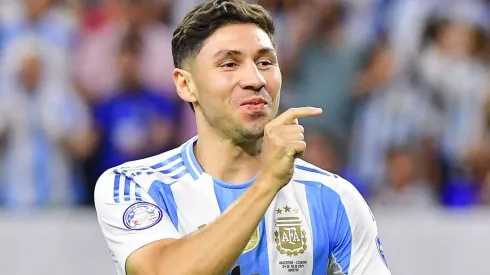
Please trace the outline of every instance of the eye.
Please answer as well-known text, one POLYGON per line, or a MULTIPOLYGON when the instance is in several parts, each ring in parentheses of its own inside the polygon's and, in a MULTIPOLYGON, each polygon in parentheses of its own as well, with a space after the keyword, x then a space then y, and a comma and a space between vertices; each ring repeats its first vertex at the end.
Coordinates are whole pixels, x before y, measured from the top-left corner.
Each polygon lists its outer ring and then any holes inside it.
POLYGON ((223 63, 220 67, 227 68, 234 68, 238 66, 238 64, 234 62, 231 61, 223 63))
POLYGON ((271 66, 272 65, 274 64, 269 60, 262 60, 257 63, 260 69, 261 68, 267 68, 271 66))

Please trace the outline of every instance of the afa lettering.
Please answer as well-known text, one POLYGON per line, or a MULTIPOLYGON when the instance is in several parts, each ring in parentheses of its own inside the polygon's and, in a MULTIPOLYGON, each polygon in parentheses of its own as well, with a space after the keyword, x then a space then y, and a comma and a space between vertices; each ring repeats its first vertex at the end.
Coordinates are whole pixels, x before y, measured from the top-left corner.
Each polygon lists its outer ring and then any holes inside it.
MULTIPOLYGON (((241 274, 241 270, 240 266, 236 266, 236 268, 235 266, 229 275, 243 275, 241 274)), ((259 274, 249 274, 252 275, 261 275, 259 274)))

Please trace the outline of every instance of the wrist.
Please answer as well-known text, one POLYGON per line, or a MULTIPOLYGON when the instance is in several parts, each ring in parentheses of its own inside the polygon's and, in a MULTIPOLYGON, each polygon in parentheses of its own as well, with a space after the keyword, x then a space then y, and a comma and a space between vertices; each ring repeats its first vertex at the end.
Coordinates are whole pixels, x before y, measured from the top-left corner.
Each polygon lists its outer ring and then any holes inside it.
POLYGON ((275 196, 280 190, 282 186, 276 181, 279 181, 272 176, 267 173, 261 173, 257 178, 253 184, 257 189, 260 194, 269 195, 275 196))

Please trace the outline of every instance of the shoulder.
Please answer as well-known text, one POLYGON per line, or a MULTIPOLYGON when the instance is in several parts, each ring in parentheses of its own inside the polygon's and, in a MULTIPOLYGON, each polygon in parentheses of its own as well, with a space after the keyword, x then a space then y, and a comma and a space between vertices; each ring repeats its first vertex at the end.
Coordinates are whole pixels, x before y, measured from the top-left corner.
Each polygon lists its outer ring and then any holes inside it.
POLYGON ((296 183, 307 185, 317 192, 322 196, 337 197, 342 204, 352 206, 361 205, 365 205, 366 203, 364 199, 357 189, 347 180, 336 174, 327 171, 298 158, 295 163, 295 172, 292 180, 296 183))
POLYGON ((331 220, 337 222, 337 230, 342 229, 349 230, 353 227, 356 230, 365 230, 376 231, 375 218, 369 206, 358 190, 347 180, 337 175, 324 170, 302 160, 297 160, 293 180, 293 184, 304 184, 310 194, 307 198, 310 207, 319 207, 329 216, 333 214, 336 218, 331 220))
POLYGON ((142 159, 131 161, 109 169, 104 172, 98 179, 95 188, 94 197, 95 201, 116 202, 118 197, 124 197, 126 192, 132 195, 138 190, 147 192, 155 181, 166 183, 173 181, 171 172, 177 172, 184 169, 181 152, 184 145, 154 156, 142 159))

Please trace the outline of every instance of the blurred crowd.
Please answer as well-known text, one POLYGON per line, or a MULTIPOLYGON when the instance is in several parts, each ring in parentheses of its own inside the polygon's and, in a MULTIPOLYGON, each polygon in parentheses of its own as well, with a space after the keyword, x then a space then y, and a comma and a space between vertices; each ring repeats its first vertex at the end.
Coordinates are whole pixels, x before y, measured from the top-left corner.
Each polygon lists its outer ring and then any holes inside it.
MULTIPOLYGON (((471 207, 490 203, 490 0, 258 0, 272 14, 275 21, 279 60, 283 74, 282 109, 295 106, 315 106, 324 108, 324 116, 302 120, 307 132, 308 149, 304 158, 317 166, 338 174, 352 182, 374 207, 471 207)), ((176 94, 171 74, 173 67, 170 42, 174 28, 190 8, 201 1, 193 0, 0 0, 0 209, 32 209, 65 206, 91 205, 94 184, 104 170, 127 161, 156 154, 175 147, 196 134, 192 110, 176 94)))

